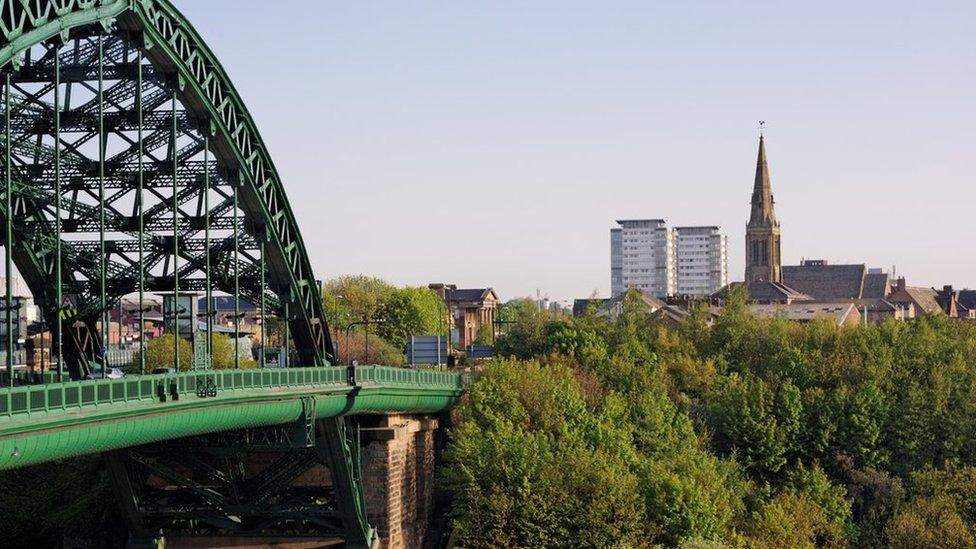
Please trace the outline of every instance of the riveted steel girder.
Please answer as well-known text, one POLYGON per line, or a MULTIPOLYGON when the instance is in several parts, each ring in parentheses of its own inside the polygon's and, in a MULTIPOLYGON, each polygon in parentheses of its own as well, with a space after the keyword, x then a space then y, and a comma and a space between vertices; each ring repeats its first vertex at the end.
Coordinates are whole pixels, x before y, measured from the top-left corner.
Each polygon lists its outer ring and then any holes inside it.
POLYGON ((230 282, 239 279, 242 298, 264 301, 281 315, 288 311, 289 326, 303 365, 330 363, 332 347, 314 275, 282 183, 250 115, 215 56, 179 12, 166 0, 0 0, 0 70, 13 71, 11 138, 1 144, 14 155, 14 220, 17 244, 33 248, 15 253, 15 263, 49 316, 58 308, 52 287, 54 242, 62 243, 62 293, 74 296, 84 319, 90 323, 140 282, 140 266, 146 267, 145 289, 151 291, 179 278, 182 289, 200 289, 200 273, 210 261, 213 287, 231 294, 230 282), (146 205, 143 234, 134 227, 136 205, 132 193, 140 167, 146 205), (65 90, 56 141, 51 95, 58 81, 65 90), (201 221, 209 213, 210 229, 225 234, 213 237, 211 250, 201 246, 201 221), (103 260, 92 261, 93 235, 109 233, 103 260), (60 235, 54 228, 54 179, 61 185, 60 235), (132 241, 145 241, 144 257, 134 258, 132 241), (206 192, 217 198, 208 212, 202 210, 206 192), (181 108, 170 111, 167 104, 175 92, 181 108), (132 133, 141 128, 144 133, 140 150, 132 133), (137 98, 142 102, 141 125, 134 106, 137 98), (211 161, 200 160, 206 142, 211 161), (260 285, 260 272, 266 271, 267 288, 260 285), (236 226, 235 201, 243 223, 236 226), (103 159, 92 151, 105 147, 103 159), (175 194, 168 189, 175 182, 175 194))

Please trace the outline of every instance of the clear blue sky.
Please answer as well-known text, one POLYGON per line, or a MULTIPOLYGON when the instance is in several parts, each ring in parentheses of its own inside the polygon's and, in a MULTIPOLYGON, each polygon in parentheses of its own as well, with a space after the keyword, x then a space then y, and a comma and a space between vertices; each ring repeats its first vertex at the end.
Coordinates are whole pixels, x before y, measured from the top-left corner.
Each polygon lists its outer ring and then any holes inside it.
POLYGON ((758 119, 767 120, 767 146, 787 265, 806 257, 891 267, 915 284, 976 286, 976 98, 976 2, 573 2, 370 2, 175 0, 222 61, 253 114, 281 174, 319 277, 364 273, 412 286, 437 281, 496 288, 504 299, 541 290, 559 300, 609 291, 609 229, 614 218, 661 217, 676 225, 718 224, 730 235, 730 276, 742 279, 744 231, 755 164, 758 119))

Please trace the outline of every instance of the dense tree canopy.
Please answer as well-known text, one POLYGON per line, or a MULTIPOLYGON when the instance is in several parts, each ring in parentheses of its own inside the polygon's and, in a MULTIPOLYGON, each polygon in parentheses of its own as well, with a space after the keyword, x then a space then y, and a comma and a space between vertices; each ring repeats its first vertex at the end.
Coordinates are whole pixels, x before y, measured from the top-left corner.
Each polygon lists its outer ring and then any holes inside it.
MULTIPOLYGON (((368 357, 374 362, 380 358, 391 360, 389 349, 402 354, 410 336, 447 334, 448 330, 447 310, 442 300, 434 291, 424 287, 396 287, 380 279, 363 276, 346 276, 331 280, 323 285, 322 295, 327 319, 333 327, 334 337, 340 340, 339 349, 341 354, 348 359, 343 351, 341 342, 346 338, 346 332, 365 332, 364 320, 370 322, 370 346, 383 351, 380 355, 368 357)), ((350 358, 358 360, 367 358, 351 351, 350 358)), ((351 337, 350 349, 354 349, 353 344, 364 337, 351 337)))
POLYGON ((548 316, 516 301, 505 314, 511 321, 496 347, 511 359, 495 361, 479 373, 469 398, 457 412, 443 480, 454 497, 452 520, 465 547, 643 546, 650 545, 781 547, 969 547, 976 539, 976 324, 934 315, 913 321, 840 328, 825 320, 806 323, 752 318, 738 295, 711 327, 703 307, 694 307, 691 317, 678 326, 652 322, 632 294, 625 299, 621 314, 611 320, 589 313, 577 318, 548 316))

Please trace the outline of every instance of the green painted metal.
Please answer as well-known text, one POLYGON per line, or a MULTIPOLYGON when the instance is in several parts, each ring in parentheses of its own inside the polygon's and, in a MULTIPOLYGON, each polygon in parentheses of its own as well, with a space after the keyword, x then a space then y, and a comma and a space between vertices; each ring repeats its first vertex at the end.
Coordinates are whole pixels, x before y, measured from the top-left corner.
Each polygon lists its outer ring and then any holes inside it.
POLYGON ((355 370, 355 384, 350 384, 348 368, 341 367, 321 367, 259 370, 220 370, 205 373, 188 372, 167 376, 140 376, 104 381, 83 381, 0 389, 0 469, 7 469, 75 456, 195 435, 251 427, 277 425, 298 421, 303 412, 302 397, 315 397, 315 416, 319 419, 361 414, 406 413, 434 413, 447 410, 457 404, 466 386, 466 378, 460 374, 377 366, 357 366, 355 370), (171 381, 177 384, 179 401, 158 402, 156 392, 159 382, 168 385, 171 381), (209 379, 217 385, 217 396, 209 398, 196 396, 197 386, 209 379))
MULTIPOLYGON (((455 405, 465 390, 463 375, 372 366, 333 368, 333 347, 315 278, 281 180, 252 119, 219 62, 186 19, 166 0, 0 0, 0 69, 6 82, 3 148, 7 163, 0 213, 7 228, 8 263, 15 263, 48 318, 69 295, 80 314, 58 359, 65 362, 73 379, 105 362, 98 349, 108 341, 108 310, 124 295, 154 291, 206 291, 209 343, 214 289, 235 295, 235 326, 240 324, 238 300, 242 297, 285 319, 285 367, 293 344, 303 368, 210 371, 0 389, 0 469, 192 437, 259 427, 304 426, 308 442, 327 454, 338 474, 342 521, 351 545, 373 541, 362 498, 357 435, 348 415, 441 412, 455 405), (72 85, 95 92, 95 100, 71 104, 72 85), (98 157, 83 153, 97 136, 98 157), (314 437, 315 419, 324 424, 324 436, 314 437), (212 243, 211 230, 233 233, 212 243), (170 183, 171 194, 161 194, 162 182, 170 183), (135 143, 126 133, 138 133, 135 143)), ((123 476, 116 459, 113 477, 123 476)), ((59 348, 63 328, 58 321, 59 348)))
MULTIPOLYGON (((12 306, 13 222, 13 204, 12 191, 13 185, 11 148, 7 146, 5 156, 5 237, 4 246, 5 268, 5 300, 4 304, 5 318, 6 340, 5 350, 7 373, 10 384, 13 385, 14 346, 12 306)), ((9 72, 5 77, 4 97, 5 111, 5 142, 10 144, 11 128, 11 78, 9 72)))
POLYGON ((365 500, 362 484, 360 444, 357 427, 344 417, 333 417, 322 421, 324 435, 316 440, 316 449, 322 461, 328 464, 341 508, 347 548, 367 548, 372 546, 377 534, 367 521, 365 500))
MULTIPOLYGON (((210 140, 207 147, 231 184, 240 190, 240 204, 246 226, 263 227, 266 235, 268 286, 277 295, 261 296, 257 281, 257 265, 247 265, 239 275, 248 274, 247 284, 255 287, 241 288, 241 295, 254 302, 266 296, 271 309, 280 312, 290 304, 289 327, 302 364, 324 365, 333 361, 330 337, 317 288, 302 239, 281 182, 254 123, 217 59, 182 15, 166 0, 0 0, 0 69, 22 65, 22 54, 34 45, 84 36, 100 37, 109 32, 135 43, 156 70, 171 75, 191 125, 210 140)), ((34 235, 15 233, 15 238, 33 238, 34 251, 18 251, 15 261, 36 296, 50 296, 43 300, 50 314, 59 288, 54 288, 56 248, 63 245, 67 293, 84 297, 78 305, 85 318, 98 320, 118 297, 141 286, 137 268, 122 272, 121 261, 110 264, 107 291, 86 293, 79 289, 83 281, 99 281, 98 269, 85 269, 86 252, 60 240, 55 221, 36 215, 48 201, 31 189, 23 199, 34 235)), ((179 238, 172 247, 179 250, 172 260, 186 265, 171 276, 182 279, 187 270, 201 271, 205 255, 184 248, 179 238)), ((109 215, 110 231, 119 231, 127 222, 109 215)), ((216 281, 223 291, 231 290, 228 280, 216 281)), ((60 146, 51 151, 40 150, 44 155, 60 155, 60 146)), ((94 217, 100 214, 80 208, 75 211, 94 217)), ((108 253, 116 253, 117 242, 111 242, 108 253)), ((118 69, 113 67, 113 79, 118 79, 118 69)), ((29 144, 20 142, 15 147, 26 148, 29 144)))

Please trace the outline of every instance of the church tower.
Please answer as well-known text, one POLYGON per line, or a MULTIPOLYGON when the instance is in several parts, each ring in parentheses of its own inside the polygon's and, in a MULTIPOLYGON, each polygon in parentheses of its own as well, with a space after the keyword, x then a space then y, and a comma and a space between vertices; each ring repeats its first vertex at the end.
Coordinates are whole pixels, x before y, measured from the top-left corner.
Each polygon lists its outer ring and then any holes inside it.
POLYGON ((781 236, 780 225, 775 216, 773 198, 763 137, 761 134, 754 187, 751 203, 751 213, 746 232, 746 260, 745 283, 759 281, 781 283, 781 251, 780 242, 781 236))

